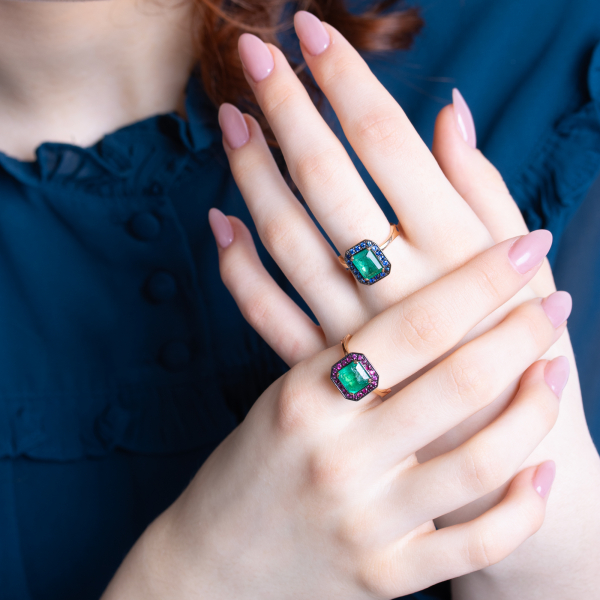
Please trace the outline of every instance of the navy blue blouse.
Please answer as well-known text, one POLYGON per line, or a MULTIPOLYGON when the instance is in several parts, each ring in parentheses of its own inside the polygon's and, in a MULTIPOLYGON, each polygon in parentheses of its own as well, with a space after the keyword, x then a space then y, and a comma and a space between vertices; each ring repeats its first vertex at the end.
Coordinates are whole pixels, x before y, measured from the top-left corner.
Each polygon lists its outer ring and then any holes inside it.
MULTIPOLYGON (((187 121, 174 113, 156 115, 114 131, 89 148, 48 141, 38 146, 35 162, 20 161, 0 152, 0 507, 0 600, 97 600, 123 558, 149 522, 175 500, 213 449, 243 418, 257 397, 286 367, 245 322, 219 279, 216 248, 206 218, 212 205, 253 225, 228 168, 215 111, 193 75, 187 86, 187 121)), ((589 256, 600 249, 600 186, 591 186, 600 173, 600 4, 595 0, 447 0, 443 3, 421 2, 426 25, 413 50, 368 58, 375 72, 402 105, 425 140, 431 142, 435 114, 449 101, 452 86, 460 88, 474 114, 480 147, 500 169, 532 228, 549 227, 557 236, 552 256, 559 285, 573 294, 576 308, 569 324, 581 373, 586 415, 597 446, 600 442, 600 379, 598 359, 600 268, 589 256)), ((448 586, 443 583, 413 598, 449 597, 448 586)), ((260 256, 284 288, 289 285, 262 247, 260 256)), ((386 211, 390 208, 357 160, 356 165, 386 211)))

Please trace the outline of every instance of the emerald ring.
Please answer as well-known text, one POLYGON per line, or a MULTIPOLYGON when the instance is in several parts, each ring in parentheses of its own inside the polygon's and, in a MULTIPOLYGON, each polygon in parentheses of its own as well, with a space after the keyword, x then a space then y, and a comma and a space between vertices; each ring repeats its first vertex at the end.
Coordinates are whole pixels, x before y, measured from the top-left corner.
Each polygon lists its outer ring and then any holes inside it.
POLYGON ((341 341, 344 357, 333 365, 331 369, 331 379, 344 398, 355 401, 359 400, 371 392, 373 392, 381 397, 386 395, 392 390, 388 389, 378 389, 379 379, 379 375, 364 354, 356 353, 349 353, 347 345, 352 335, 348 335, 341 341))
POLYGON ((371 285, 388 276, 391 270, 391 264, 383 252, 383 251, 395 238, 399 236, 399 230, 398 225, 390 224, 390 236, 380 245, 370 240, 366 239, 349 249, 342 255, 337 258, 344 268, 352 273, 358 282, 364 285, 371 285))

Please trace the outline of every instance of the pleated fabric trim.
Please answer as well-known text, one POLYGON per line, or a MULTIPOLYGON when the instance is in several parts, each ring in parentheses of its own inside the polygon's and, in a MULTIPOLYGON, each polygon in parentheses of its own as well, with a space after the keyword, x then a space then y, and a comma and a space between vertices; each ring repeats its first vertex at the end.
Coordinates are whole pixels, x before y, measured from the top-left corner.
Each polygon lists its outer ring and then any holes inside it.
POLYGON ((0 151, 0 168, 22 183, 31 186, 46 185, 51 182, 87 184, 98 187, 104 182, 118 179, 136 181, 139 185, 136 175, 148 156, 158 147, 171 146, 170 150, 181 156, 201 153, 221 138, 217 118, 217 109, 208 98, 196 74, 192 73, 187 83, 185 104, 187 120, 174 111, 155 115, 120 128, 106 135, 92 146, 84 147, 62 142, 44 142, 36 148, 34 161, 22 161, 0 151))
POLYGON ((589 96, 585 102, 561 118, 541 141, 533 158, 508 185, 515 200, 523 212, 526 222, 531 230, 542 228, 552 230, 555 240, 549 256, 551 262, 558 248, 558 241, 568 222, 582 202, 594 182, 600 175, 600 42, 593 51, 588 71, 587 82, 589 96))

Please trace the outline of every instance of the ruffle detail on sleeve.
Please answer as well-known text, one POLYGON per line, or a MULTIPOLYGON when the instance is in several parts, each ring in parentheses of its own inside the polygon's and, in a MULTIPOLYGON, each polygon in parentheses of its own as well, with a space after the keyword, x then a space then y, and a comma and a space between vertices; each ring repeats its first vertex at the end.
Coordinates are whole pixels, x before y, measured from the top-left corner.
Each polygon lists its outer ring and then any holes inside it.
POLYGON ((589 97, 587 102, 558 121, 552 131, 537 147, 535 157, 508 187, 523 213, 530 230, 542 228, 551 230, 556 240, 548 258, 552 259, 558 247, 558 241, 566 225, 585 197, 592 184, 600 174, 600 42, 593 51, 587 79, 589 97))

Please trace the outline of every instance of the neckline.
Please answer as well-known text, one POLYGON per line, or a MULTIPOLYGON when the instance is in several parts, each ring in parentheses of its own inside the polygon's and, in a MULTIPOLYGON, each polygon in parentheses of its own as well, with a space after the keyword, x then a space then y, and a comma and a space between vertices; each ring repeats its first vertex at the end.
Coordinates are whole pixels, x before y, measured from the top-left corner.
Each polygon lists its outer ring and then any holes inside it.
POLYGON ((185 109, 187 120, 174 110, 156 114, 122 126, 106 134, 94 144, 85 147, 66 142, 42 141, 35 150, 35 159, 31 161, 18 159, 0 151, 0 166, 9 174, 24 183, 37 184, 57 178, 67 178, 76 172, 80 174, 86 165, 91 172, 107 174, 118 177, 126 177, 132 173, 144 154, 153 150, 158 145, 174 142, 188 152, 197 153, 209 147, 215 140, 219 131, 216 108, 205 92, 197 74, 194 70, 188 79, 185 90, 185 109))

